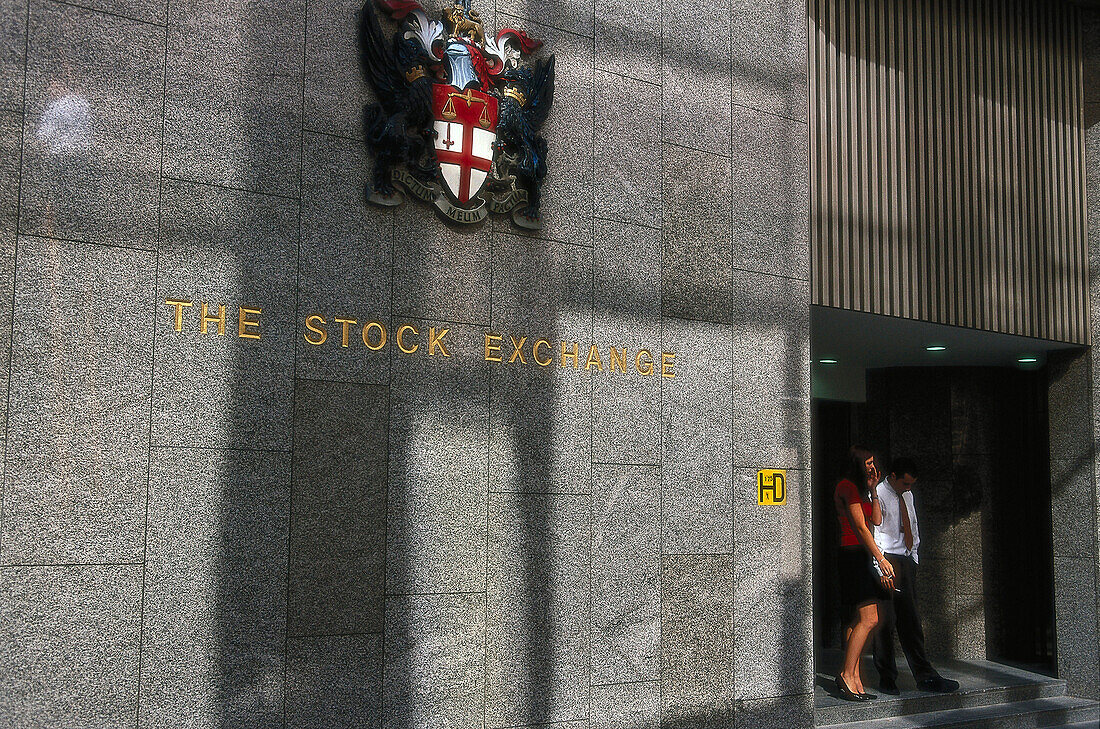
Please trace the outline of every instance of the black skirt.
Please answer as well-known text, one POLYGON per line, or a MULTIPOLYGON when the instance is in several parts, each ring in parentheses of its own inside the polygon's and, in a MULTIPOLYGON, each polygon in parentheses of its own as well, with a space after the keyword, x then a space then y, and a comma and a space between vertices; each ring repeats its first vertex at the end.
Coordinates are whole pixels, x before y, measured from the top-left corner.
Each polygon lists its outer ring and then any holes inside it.
POLYGON ((838 575, 841 601, 846 607, 855 608, 886 598, 886 594, 881 585, 877 571, 873 568, 873 558, 865 548, 858 546, 853 547, 840 547, 837 556, 838 575))

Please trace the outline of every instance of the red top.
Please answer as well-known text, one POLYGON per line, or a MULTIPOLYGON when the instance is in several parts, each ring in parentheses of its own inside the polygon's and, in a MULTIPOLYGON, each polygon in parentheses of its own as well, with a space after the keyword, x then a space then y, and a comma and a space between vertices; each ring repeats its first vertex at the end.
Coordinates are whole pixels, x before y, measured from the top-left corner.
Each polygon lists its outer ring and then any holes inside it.
POLYGON ((837 484, 834 495, 834 501, 837 511, 840 528, 840 546, 861 546, 860 541, 850 522, 849 504, 860 503, 867 524, 871 525, 872 503, 867 493, 858 489, 854 483, 847 479, 842 479, 837 484))

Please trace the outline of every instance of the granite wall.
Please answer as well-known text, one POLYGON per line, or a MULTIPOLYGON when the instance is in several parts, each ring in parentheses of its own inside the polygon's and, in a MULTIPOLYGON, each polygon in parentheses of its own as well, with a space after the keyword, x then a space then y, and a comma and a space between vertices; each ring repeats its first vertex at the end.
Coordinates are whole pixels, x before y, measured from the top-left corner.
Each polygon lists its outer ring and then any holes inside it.
POLYGON ((729 0, 688 8, 586 0, 505 0, 476 6, 492 28, 511 23, 543 39, 558 59, 558 97, 545 134, 550 142, 544 230, 533 236, 499 221, 459 230, 417 204, 383 211, 361 201, 368 164, 359 131, 366 91, 356 70, 355 0, 3 0, 0 5, 1 300, 4 474, 0 528, 0 724, 12 727, 496 727, 811 726, 808 460, 808 172, 805 2, 729 0), (676 352, 676 378, 485 362, 485 331, 676 352), (310 313, 450 330, 451 358, 354 347, 306 345, 301 321, 310 313), (756 469, 791 468, 788 505, 765 509, 754 502, 756 469), (261 340, 233 337, 238 306, 262 310, 261 340), (227 306, 227 335, 200 332, 199 303, 227 306), (177 333, 169 298, 192 300, 177 333))
MULTIPOLYGON (((1054 537, 1054 553, 1059 672, 1070 679, 1070 692, 1100 699, 1100 448, 1100 359, 1095 344, 1089 350, 1052 361, 1049 397, 1054 537)), ((1090 313, 1093 343, 1097 342, 1100 323, 1100 9, 1085 14, 1081 32, 1084 51, 1084 120, 1091 302, 1090 313)))

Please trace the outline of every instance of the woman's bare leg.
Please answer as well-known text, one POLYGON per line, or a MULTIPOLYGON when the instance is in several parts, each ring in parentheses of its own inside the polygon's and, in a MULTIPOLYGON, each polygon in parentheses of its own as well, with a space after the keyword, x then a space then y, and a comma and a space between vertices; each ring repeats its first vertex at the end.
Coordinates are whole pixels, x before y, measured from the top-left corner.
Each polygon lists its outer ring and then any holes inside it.
POLYGON ((864 688, 860 679, 859 663, 868 637, 877 624, 878 618, 877 604, 873 603, 859 607, 855 622, 851 625, 845 650, 845 661, 841 676, 847 686, 856 693, 864 693, 864 688))

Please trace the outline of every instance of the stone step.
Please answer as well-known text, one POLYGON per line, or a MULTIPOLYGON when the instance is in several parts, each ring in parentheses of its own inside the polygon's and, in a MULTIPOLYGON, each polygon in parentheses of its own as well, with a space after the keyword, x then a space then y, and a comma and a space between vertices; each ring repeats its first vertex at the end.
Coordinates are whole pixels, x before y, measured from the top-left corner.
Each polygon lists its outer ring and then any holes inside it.
MULTIPOLYGON (((970 686, 964 676, 958 676, 964 680, 962 688, 957 692, 949 694, 938 694, 908 691, 897 697, 879 694, 873 686, 868 686, 867 690, 879 696, 876 700, 861 703, 844 701, 817 706, 815 710, 815 721, 817 726, 841 725, 864 720, 995 705, 1037 699, 1064 696, 1066 684, 1063 680, 1032 674, 1021 673, 1020 678, 1012 677, 1016 682, 1010 685, 994 686, 970 686)), ((1013 669, 1001 668, 1006 672, 1013 669)))
MULTIPOLYGON (((1095 728, 1100 718, 1100 703, 1090 700, 1061 696, 1051 697, 997 704, 935 711, 901 716, 888 716, 842 724, 848 729, 1037 729, 1083 725, 1095 728)), ((818 727, 826 726, 819 723, 818 727)))

